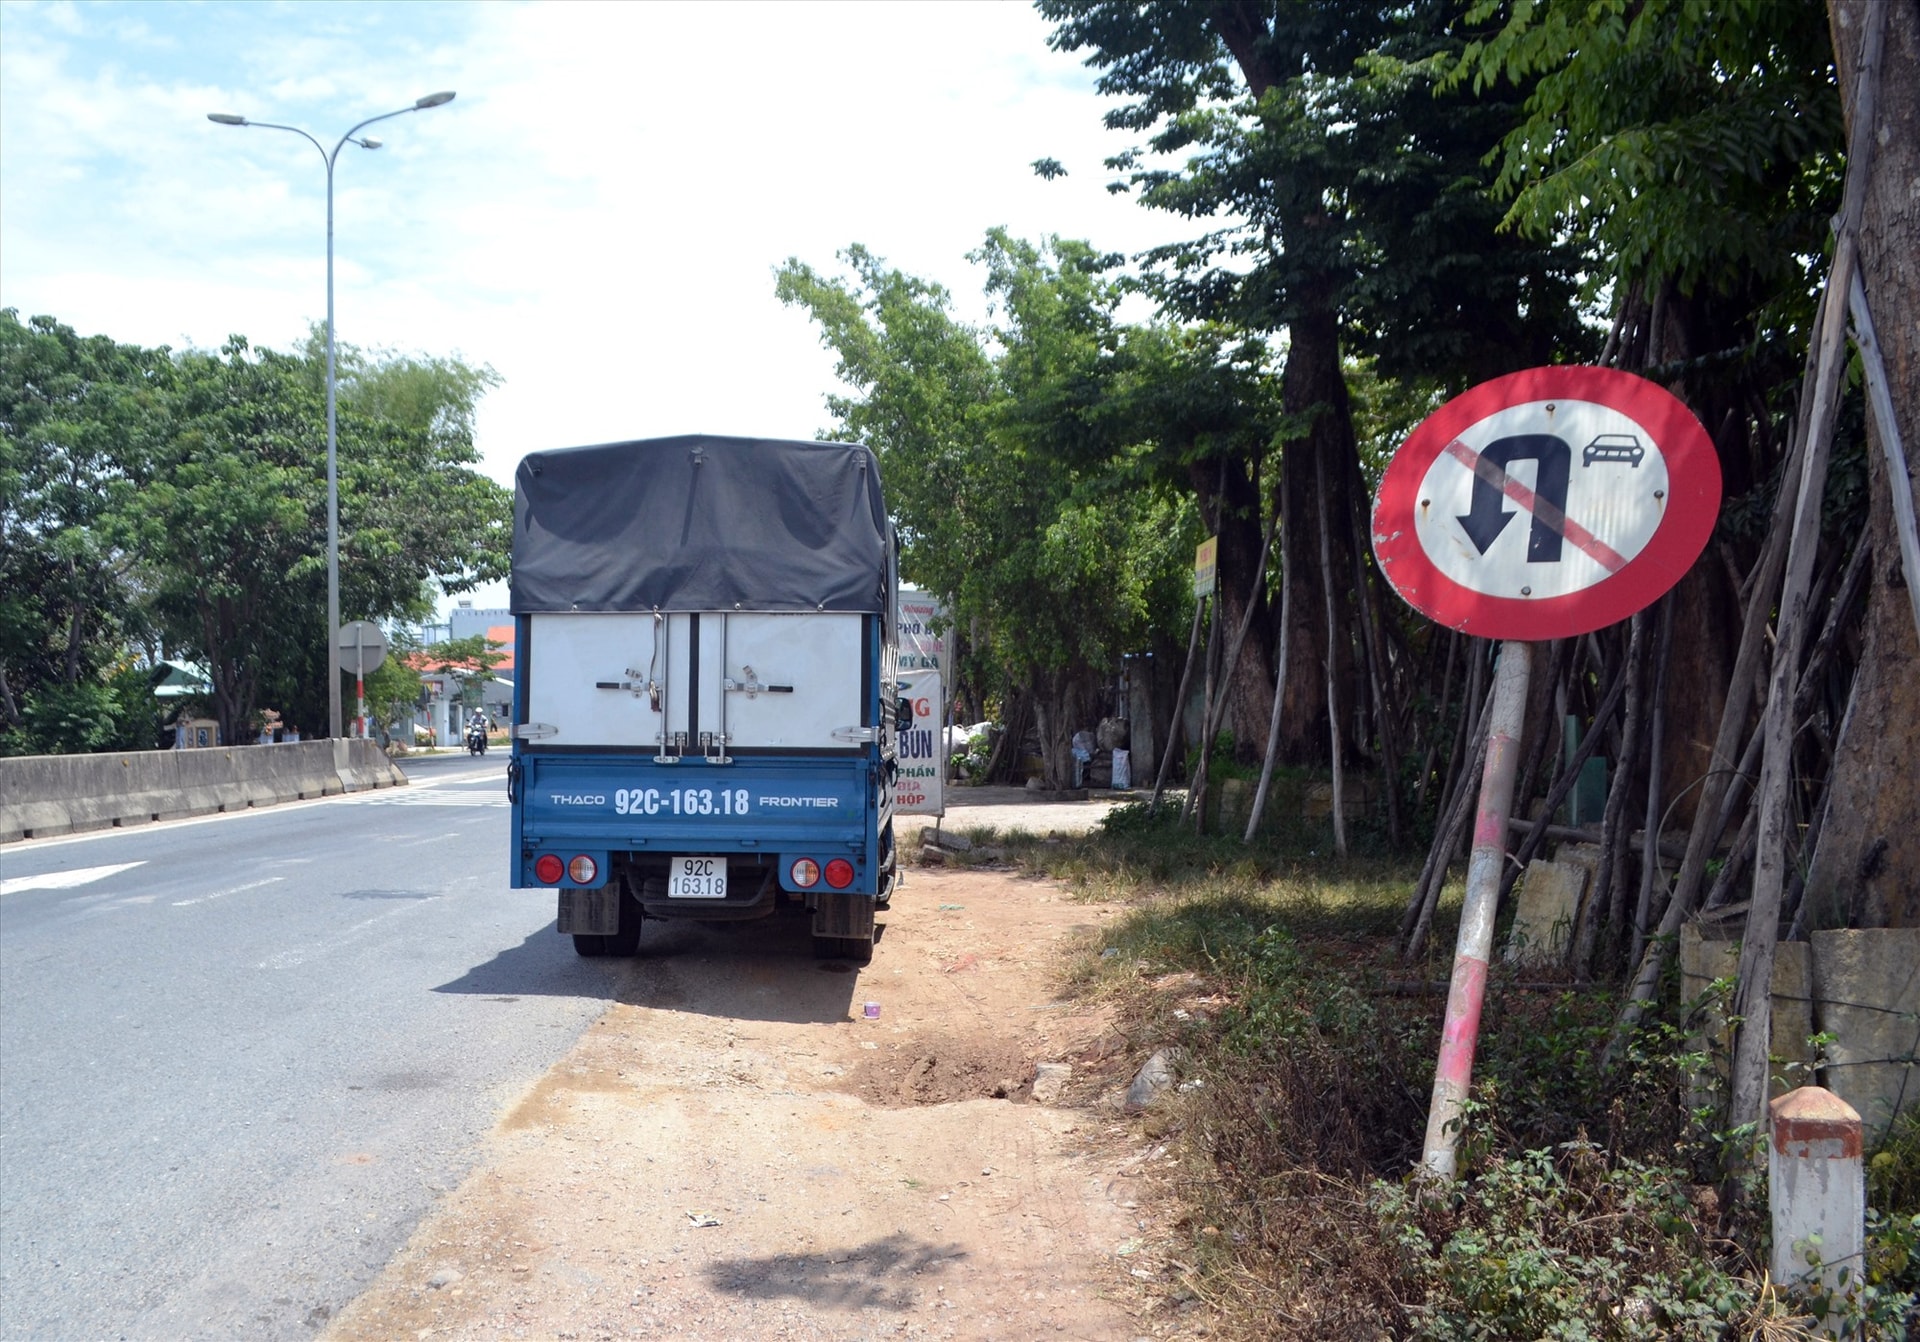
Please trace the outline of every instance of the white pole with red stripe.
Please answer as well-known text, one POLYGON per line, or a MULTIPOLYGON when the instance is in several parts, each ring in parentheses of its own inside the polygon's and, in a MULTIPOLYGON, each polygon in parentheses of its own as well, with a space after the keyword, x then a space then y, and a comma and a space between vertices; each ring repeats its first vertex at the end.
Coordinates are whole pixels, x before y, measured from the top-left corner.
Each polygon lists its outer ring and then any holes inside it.
POLYGON ((1421 1162, 1428 1173, 1449 1179, 1455 1177, 1461 1113, 1469 1091, 1485 990, 1502 872, 1506 857, 1506 829, 1515 783, 1532 659, 1532 643, 1509 639, 1501 644, 1489 717, 1488 742, 1463 907, 1421 1162))
POLYGON ((1515 372, 1468 389, 1426 417, 1397 452, 1383 475, 1373 515, 1373 549, 1379 573, 1415 608, 1449 629, 1502 642, 1469 873, 1424 1146, 1423 1168, 1435 1176, 1452 1178, 1484 998, 1534 643, 1587 634, 1630 617, 1663 596, 1699 557, 1715 526, 1721 495, 1718 455, 1706 430, 1678 398, 1655 383, 1612 368, 1554 365, 1515 372))

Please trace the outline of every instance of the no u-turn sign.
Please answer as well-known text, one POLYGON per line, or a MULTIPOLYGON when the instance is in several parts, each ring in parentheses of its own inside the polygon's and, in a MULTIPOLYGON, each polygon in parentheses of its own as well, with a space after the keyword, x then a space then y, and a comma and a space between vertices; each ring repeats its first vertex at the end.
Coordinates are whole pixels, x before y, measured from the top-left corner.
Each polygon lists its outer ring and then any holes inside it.
POLYGON ((1665 389, 1628 373, 1594 367, 1562 366, 1531 369, 1482 384, 1443 405, 1419 426, 1395 456, 1383 478, 1373 517, 1374 549, 1382 571, 1403 598, 1439 623, 1477 636, 1535 641, 1575 635, 1615 623, 1659 599, 1697 559, 1711 533, 1720 503, 1720 476, 1714 448, 1697 419, 1665 389))

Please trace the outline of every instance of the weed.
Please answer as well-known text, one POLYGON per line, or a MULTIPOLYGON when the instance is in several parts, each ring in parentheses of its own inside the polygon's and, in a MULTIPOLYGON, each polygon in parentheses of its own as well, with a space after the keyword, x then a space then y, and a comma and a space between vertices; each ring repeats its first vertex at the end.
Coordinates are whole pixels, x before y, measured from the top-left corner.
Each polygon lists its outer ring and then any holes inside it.
MULTIPOLYGON (((1168 1191, 1184 1206, 1181 1295, 1213 1307, 1217 1336, 1250 1338, 1596 1339, 1689 1338, 1771 1342, 1808 1337, 1809 1319, 1759 1269, 1766 1240, 1764 1170, 1753 1125, 1729 1129, 1708 1023, 1726 1016, 1726 981, 1690 1003, 1665 990, 1609 1074, 1599 1068, 1617 1005, 1618 984, 1556 984, 1492 967, 1459 1154, 1460 1179, 1440 1186, 1407 1177, 1419 1163, 1442 1007, 1443 949, 1419 966, 1398 961, 1394 937, 1415 870, 1387 858, 1330 859, 1314 842, 1262 834, 1254 844, 1192 832, 1171 804, 1152 817, 1142 805, 1115 810, 1099 833, 1068 841, 997 840, 1010 860, 1061 880, 1081 894, 1131 905, 1073 970, 1080 992, 1112 994, 1126 1034, 1142 1052, 1178 1042, 1191 1086, 1147 1120, 1180 1159, 1168 1191), (1717 1185, 1729 1168, 1745 1183, 1717 1185)), ((1852 1337, 1906 1338, 1920 1276, 1920 1119, 1899 1124, 1869 1166, 1874 1198, 1865 1281, 1846 1299, 1820 1303, 1852 1337)))
POLYGON ((1920 1109, 1909 1109, 1895 1120, 1868 1163, 1869 1188, 1874 1204, 1894 1214, 1920 1213, 1920 1109))
POLYGON ((1758 1276, 1735 1249, 1698 1228, 1692 1189, 1675 1170, 1608 1155, 1583 1137, 1553 1148, 1528 1150, 1482 1162, 1458 1183, 1438 1189, 1418 1183, 1376 1183, 1371 1203, 1383 1233, 1398 1254, 1402 1277, 1416 1298, 1408 1307, 1409 1336, 1448 1342, 1471 1340, 1716 1338, 1750 1335, 1753 1325, 1788 1326, 1784 1309, 1771 1302, 1758 1276), (1736 1320, 1750 1321, 1747 1331, 1729 1330, 1736 1320))

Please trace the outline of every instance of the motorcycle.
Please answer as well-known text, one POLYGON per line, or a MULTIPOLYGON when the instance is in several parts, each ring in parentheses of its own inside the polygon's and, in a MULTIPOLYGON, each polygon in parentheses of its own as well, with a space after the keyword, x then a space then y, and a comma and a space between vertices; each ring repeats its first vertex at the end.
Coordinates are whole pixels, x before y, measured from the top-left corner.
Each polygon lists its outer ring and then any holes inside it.
POLYGON ((487 747, 487 734, 485 726, 475 721, 466 728, 465 741, 470 754, 475 755, 484 755, 487 747))

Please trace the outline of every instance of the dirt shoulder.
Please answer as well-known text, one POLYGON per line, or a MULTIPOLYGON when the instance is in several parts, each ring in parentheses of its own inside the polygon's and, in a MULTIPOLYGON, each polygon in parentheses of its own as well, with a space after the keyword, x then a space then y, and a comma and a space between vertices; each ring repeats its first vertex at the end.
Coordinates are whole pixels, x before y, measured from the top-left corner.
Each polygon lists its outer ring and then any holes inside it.
MULTIPOLYGON (((631 1338, 679 1331, 714 1339, 1021 1338, 1129 1339, 1183 1334, 1184 1315, 1164 1309, 1155 1245, 1162 1238, 1146 1187, 1159 1151, 1104 1103, 1129 1064, 1103 1013, 1058 1000, 1059 968, 1118 908, 1070 901, 1055 885, 1002 871, 951 867, 914 869, 889 912, 870 967, 813 962, 804 920, 770 919, 732 931, 650 924, 628 993, 500 1120, 481 1163, 325 1335, 336 1342, 399 1338, 631 1338), (1037 1102, 1032 1083, 1041 1061, 1074 1065, 1063 1096, 1037 1102)), ((950 812, 945 827, 1086 828, 1106 804, 1003 801, 1037 813, 1013 820, 983 796, 950 812)))

